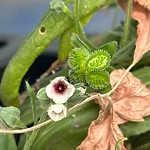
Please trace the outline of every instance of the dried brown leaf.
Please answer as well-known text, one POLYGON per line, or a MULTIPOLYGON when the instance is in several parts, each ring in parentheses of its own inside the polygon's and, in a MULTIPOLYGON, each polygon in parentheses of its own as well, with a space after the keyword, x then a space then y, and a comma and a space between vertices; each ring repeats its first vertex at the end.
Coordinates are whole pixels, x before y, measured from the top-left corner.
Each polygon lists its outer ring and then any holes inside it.
MULTIPOLYGON (((132 18, 138 21, 137 34, 138 36, 136 42, 136 47, 135 49, 133 62, 134 64, 138 62, 145 53, 150 50, 150 1, 148 0, 135 0, 133 4, 132 14, 132 18)), ((119 0, 119 3, 125 11, 126 5, 125 1, 121 0, 119 0)))
POLYGON ((150 1, 148 0, 134 0, 134 1, 139 3, 141 5, 150 10, 150 1))
MULTIPOLYGON (((137 122, 138 121, 144 121, 143 118, 144 117, 150 115, 150 91, 146 86, 142 84, 140 80, 135 77, 129 72, 127 75, 115 91, 113 96, 112 98, 113 108, 116 113, 121 116, 120 117, 125 119, 126 120, 121 120, 123 119, 117 121, 118 124, 121 124, 129 120, 137 122)), ((111 85, 114 87, 115 85, 121 77, 124 74, 125 70, 116 70, 112 72, 110 78, 111 85)), ((116 119, 118 119, 117 117, 116 119)))
MULTIPOLYGON (((118 140, 124 137, 118 125, 122 124, 128 121, 144 121, 143 117, 150 115, 150 91, 146 86, 142 84, 140 80, 135 77, 130 73, 128 73, 121 83, 117 88, 114 93, 111 102, 112 102, 112 106, 111 113, 107 116, 100 112, 100 116, 103 115, 103 117, 102 121, 97 122, 97 120, 92 122, 89 128, 87 137, 86 138, 77 149, 78 150, 115 150, 115 145, 118 140)), ((125 72, 125 70, 116 70, 112 72, 110 76, 110 81, 113 88, 118 82, 122 76, 125 72)), ((119 144, 120 150, 126 150, 126 149, 122 143, 119 144)), ((105 107, 108 105, 106 102, 109 99, 105 98, 105 107)))
MULTIPOLYGON (((123 138, 123 135, 118 126, 113 120, 113 113, 112 113, 107 116, 103 116, 103 117, 102 121, 100 121, 96 120, 92 122, 88 130, 88 134, 87 138, 83 141, 79 147, 77 147, 77 150, 115 150, 115 147, 116 143, 119 139, 123 138)), ((125 150, 125 148, 122 143, 119 146, 121 150, 125 150)))

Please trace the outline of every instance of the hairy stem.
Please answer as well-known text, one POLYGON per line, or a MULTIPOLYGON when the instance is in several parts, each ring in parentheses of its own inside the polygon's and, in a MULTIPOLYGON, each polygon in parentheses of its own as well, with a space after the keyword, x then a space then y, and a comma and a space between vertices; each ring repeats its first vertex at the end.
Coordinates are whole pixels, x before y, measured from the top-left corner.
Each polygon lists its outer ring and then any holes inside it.
POLYGON ((129 37, 130 25, 131 18, 132 6, 133 0, 128 0, 126 11, 126 17, 124 26, 124 30, 122 39, 121 43, 121 47, 125 47, 127 45, 128 37, 129 37))
MULTIPOLYGON (((38 133, 39 129, 38 130, 34 130, 26 141, 25 145, 23 150, 29 150, 31 147, 34 141, 34 140, 36 137, 38 133)), ((44 110, 42 115, 41 116, 40 121, 39 119, 39 124, 44 121, 47 115, 47 114, 46 110, 44 110)))

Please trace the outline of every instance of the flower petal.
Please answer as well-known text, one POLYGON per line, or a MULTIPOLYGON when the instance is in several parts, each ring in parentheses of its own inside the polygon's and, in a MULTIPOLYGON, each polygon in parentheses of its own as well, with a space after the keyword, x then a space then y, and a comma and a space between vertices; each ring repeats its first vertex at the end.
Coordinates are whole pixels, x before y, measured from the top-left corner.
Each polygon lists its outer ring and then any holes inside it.
POLYGON ((46 93, 48 97, 52 99, 55 103, 61 103, 59 104, 67 102, 68 98, 70 98, 73 94, 75 91, 75 87, 73 85, 66 81, 65 77, 61 76, 62 77, 58 77, 53 80, 52 80, 50 84, 46 86, 46 93))
POLYGON ((51 105, 48 109, 48 116, 54 121, 58 121, 64 118, 65 116, 66 118, 67 112, 67 108, 62 104, 53 104, 55 105, 51 105))

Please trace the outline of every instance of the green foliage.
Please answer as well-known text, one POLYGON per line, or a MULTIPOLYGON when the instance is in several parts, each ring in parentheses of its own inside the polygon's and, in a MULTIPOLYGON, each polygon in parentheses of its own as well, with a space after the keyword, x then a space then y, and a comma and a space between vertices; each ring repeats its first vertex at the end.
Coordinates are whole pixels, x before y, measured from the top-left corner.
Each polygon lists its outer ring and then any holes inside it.
POLYGON ((43 100, 48 100, 49 98, 46 93, 46 88, 44 87, 45 88, 41 88, 37 93, 36 97, 40 100, 45 101, 43 100))
MULTIPOLYGON (((86 58, 84 52, 83 53, 82 49, 78 48, 76 48, 72 50, 69 55, 69 59, 68 62, 70 67, 75 70, 79 70, 77 69, 81 70, 85 68, 85 62, 86 58)), ((84 73, 84 70, 83 71, 84 73)))
POLYGON ((47 96, 46 92, 46 88, 44 87, 45 88, 41 88, 38 92, 36 96, 40 101, 40 104, 41 108, 48 108, 52 102, 50 98, 47 96))
POLYGON ((0 134, 0 150, 17 150, 17 148, 14 136, 9 134, 0 134))
POLYGON ((111 57, 116 53, 117 47, 117 42, 115 41, 111 41, 113 42, 108 42, 108 43, 101 46, 98 48, 109 53, 111 57))
POLYGON ((34 123, 35 126, 37 122, 36 115, 36 113, 37 115, 35 102, 36 98, 35 100, 35 95, 33 90, 27 81, 24 83, 26 83, 26 87, 29 94, 29 96, 32 108, 32 112, 34 123))
POLYGON ((106 88, 109 84, 109 73, 106 71, 100 71, 96 72, 86 72, 86 81, 92 88, 97 89, 102 89, 106 88))
POLYGON ((108 43, 105 45, 101 46, 99 50, 95 50, 94 52, 90 52, 90 51, 86 46, 82 40, 80 39, 75 35, 74 34, 75 38, 73 40, 77 46, 77 47, 80 46, 83 48, 76 48, 71 51, 69 55, 68 62, 71 69, 70 68, 69 74, 70 80, 75 83, 79 82, 82 83, 86 83, 91 87, 95 89, 103 89, 109 86, 109 74, 111 71, 112 70, 110 65, 111 61, 111 58, 115 52, 117 47, 117 43, 115 41, 108 43))
POLYGON ((11 106, 9 107, 0 107, 0 121, 1 125, 0 125, 1 127, 14 128, 21 128, 25 127, 24 125, 20 120, 20 110, 18 108, 11 106))
POLYGON ((60 121, 54 122, 40 129, 40 130, 31 149, 32 150, 50 149, 53 150, 60 150, 60 148, 63 150, 72 150, 76 148, 86 136, 88 128, 92 120, 96 119, 98 115, 99 107, 93 102, 89 102, 83 106, 72 111, 68 114, 67 118, 64 119, 60 121))
POLYGON ((110 53, 106 53, 108 52, 101 50, 97 50, 99 51, 95 51, 92 53, 91 54, 87 61, 86 62, 85 67, 86 65, 86 70, 90 72, 95 71, 95 72, 97 71, 101 71, 107 69, 110 64, 111 58, 109 54, 110 53))

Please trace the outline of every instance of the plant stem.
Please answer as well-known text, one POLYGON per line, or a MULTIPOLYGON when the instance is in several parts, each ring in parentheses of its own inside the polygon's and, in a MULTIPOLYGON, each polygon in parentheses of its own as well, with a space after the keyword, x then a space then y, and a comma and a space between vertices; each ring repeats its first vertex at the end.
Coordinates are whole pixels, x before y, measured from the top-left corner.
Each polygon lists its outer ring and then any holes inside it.
POLYGON ((121 42, 121 46, 122 48, 126 46, 127 45, 127 41, 129 36, 130 24, 131 18, 130 20, 131 16, 130 18, 132 10, 132 6, 133 0, 128 0, 127 4, 126 13, 126 17, 124 27, 123 37, 121 42))
MULTIPOLYGON (((23 150, 30 150, 31 147, 34 141, 34 140, 38 133, 39 129, 38 130, 34 130, 31 134, 26 142, 23 150)), ((43 113, 40 118, 39 123, 38 121, 39 124, 44 121, 47 115, 46 109, 45 111, 44 109, 43 113)))
POLYGON ((87 38, 84 31, 82 26, 80 22, 80 16, 79 12, 80 0, 76 0, 75 3, 75 20, 77 32, 78 35, 81 36, 81 37, 87 46, 93 50, 93 49, 97 49, 87 38))

